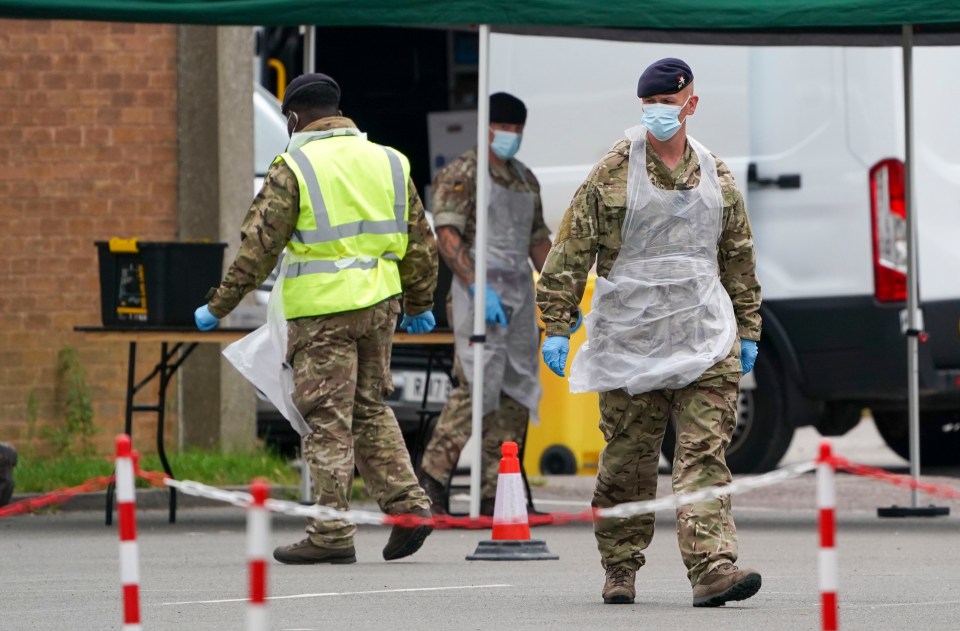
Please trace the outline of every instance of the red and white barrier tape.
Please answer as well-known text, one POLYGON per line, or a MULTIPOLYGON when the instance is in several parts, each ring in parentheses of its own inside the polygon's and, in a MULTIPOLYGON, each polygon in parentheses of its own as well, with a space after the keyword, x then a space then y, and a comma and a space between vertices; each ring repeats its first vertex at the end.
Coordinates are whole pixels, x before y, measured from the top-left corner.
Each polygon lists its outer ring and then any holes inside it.
POLYGON ((858 476, 872 478, 896 486, 908 489, 916 489, 925 494, 948 499, 960 499, 960 490, 949 486, 924 483, 907 475, 895 474, 882 469, 851 462, 843 457, 832 455, 830 460, 836 470, 843 471, 858 476))
POLYGON ((100 476, 90 479, 77 486, 60 489, 40 496, 23 499, 0 508, 0 518, 10 517, 37 511, 48 506, 63 503, 80 494, 100 491, 106 489, 113 480, 113 476, 100 476))
POLYGON ((134 460, 131 453, 131 441, 128 435, 123 434, 116 438, 116 460, 115 464, 116 490, 118 520, 120 571, 123 600, 123 631, 140 631, 139 582, 139 558, 136 537, 135 471, 134 460))
MULTIPOLYGON (((660 499, 622 504, 611 508, 585 510, 578 513, 553 513, 529 516, 530 526, 561 525, 576 521, 594 521, 598 518, 617 518, 675 508, 681 505, 697 503, 778 483, 816 469, 816 463, 800 463, 762 475, 738 480, 727 486, 711 487, 692 493, 670 496, 660 499)), ((268 510, 296 516, 313 517, 321 519, 345 519, 360 524, 413 526, 428 523, 439 529, 488 529, 492 524, 491 517, 463 518, 441 515, 430 519, 412 515, 387 515, 364 511, 339 511, 330 507, 308 506, 276 500, 267 500, 268 510)), ((906 475, 894 474, 878 468, 853 463, 834 454, 830 459, 836 470, 874 479, 893 485, 948 499, 960 499, 960 489, 947 486, 920 482, 906 475)), ((250 493, 227 490, 188 480, 175 480, 160 472, 137 470, 135 475, 158 487, 174 487, 186 494, 211 499, 243 508, 250 506, 252 499, 250 493)), ((77 486, 57 490, 41 496, 21 500, 0 508, 0 518, 32 512, 47 506, 64 502, 79 494, 103 490, 113 480, 113 476, 98 476, 77 486)))
POLYGON ((649 513, 670 509, 675 509, 685 505, 696 504, 734 494, 741 493, 777 484, 792 478, 798 477, 815 469, 817 463, 807 462, 786 467, 760 475, 735 481, 728 485, 708 487, 691 493, 678 494, 654 500, 626 503, 596 511, 598 516, 604 518, 622 518, 640 514, 649 513))
MULTIPOLYGON (((621 518, 671 509, 777 484, 789 479, 800 476, 815 469, 817 463, 809 462, 790 466, 765 474, 739 480, 728 485, 710 487, 693 492, 673 495, 659 499, 621 504, 611 508, 591 509, 577 513, 554 513, 542 516, 531 516, 530 525, 562 524, 577 521, 592 522, 599 518, 621 518)), ((438 528, 485 528, 492 524, 491 518, 454 518, 443 515, 427 518, 411 515, 387 515, 377 512, 357 510, 341 511, 330 507, 313 505, 307 506, 283 500, 269 499, 265 502, 266 508, 273 512, 322 520, 343 520, 358 524, 411 526, 430 524, 438 528)), ((241 507, 248 507, 252 501, 249 493, 225 490, 191 481, 176 480, 167 478, 163 482, 185 494, 204 497, 225 502, 241 507)))

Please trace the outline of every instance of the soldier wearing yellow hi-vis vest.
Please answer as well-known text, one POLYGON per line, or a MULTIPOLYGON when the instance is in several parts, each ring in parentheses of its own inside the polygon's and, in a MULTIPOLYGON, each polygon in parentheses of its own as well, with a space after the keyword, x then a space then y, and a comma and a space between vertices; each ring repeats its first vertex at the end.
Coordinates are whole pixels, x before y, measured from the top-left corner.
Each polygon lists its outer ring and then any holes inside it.
MULTIPOLYGON (((318 505, 348 510, 355 464, 363 477, 367 489, 386 513, 430 516, 429 500, 418 484, 394 413, 382 400, 393 390, 389 366, 394 331, 401 308, 398 296, 403 293, 403 330, 424 334, 435 327, 432 311, 437 275, 437 249, 409 171, 408 159, 394 149, 372 143, 339 110, 340 88, 333 79, 320 73, 300 76, 288 86, 282 105, 291 137, 287 152, 276 158, 243 224, 241 247, 224 280, 194 315, 199 329, 210 330, 250 291, 265 281, 286 248, 280 276, 271 293, 267 325, 225 350, 226 357, 275 403, 302 436, 318 505)), ((285 564, 353 563, 355 525, 344 520, 311 520, 305 540, 275 549, 274 557, 285 564)), ((382 554, 388 561, 416 553, 432 530, 427 525, 414 528, 395 527, 382 554)))

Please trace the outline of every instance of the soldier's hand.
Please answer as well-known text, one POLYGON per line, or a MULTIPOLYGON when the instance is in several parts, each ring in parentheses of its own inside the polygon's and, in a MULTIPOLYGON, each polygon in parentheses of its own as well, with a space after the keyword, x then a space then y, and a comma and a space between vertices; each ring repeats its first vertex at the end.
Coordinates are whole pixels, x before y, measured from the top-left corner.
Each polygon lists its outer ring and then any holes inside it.
POLYGON ((432 312, 428 310, 417 315, 413 316, 404 314, 400 324, 400 328, 412 334, 423 334, 431 332, 435 328, 436 324, 435 318, 432 312))
POLYGON ((209 310, 208 305, 203 305, 195 310, 195 322, 198 329, 202 331, 209 331, 216 327, 220 319, 212 315, 209 310))
POLYGON ((565 367, 569 349, 569 338, 561 336, 548 336, 545 341, 542 348, 543 359, 552 372, 561 377, 565 377, 565 367))
POLYGON ((743 369, 743 374, 747 374, 753 369, 758 353, 758 346, 756 341, 750 340, 741 340, 741 355, 740 357, 743 369))
MULTIPOLYGON (((488 284, 485 291, 485 321, 489 324, 498 324, 502 326, 507 326, 508 319, 503 307, 499 294, 488 284)), ((475 285, 470 285, 471 296, 475 293, 475 285)))

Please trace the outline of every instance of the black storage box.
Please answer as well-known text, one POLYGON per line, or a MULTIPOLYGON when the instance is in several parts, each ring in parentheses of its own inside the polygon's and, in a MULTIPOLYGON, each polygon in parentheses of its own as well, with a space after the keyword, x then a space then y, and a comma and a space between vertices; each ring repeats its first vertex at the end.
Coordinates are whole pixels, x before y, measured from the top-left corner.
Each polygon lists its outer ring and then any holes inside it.
POLYGON ((102 321, 105 326, 194 326, 194 309, 206 303, 206 295, 210 288, 220 285, 226 243, 135 242, 130 240, 95 241, 98 248, 100 277, 102 321))

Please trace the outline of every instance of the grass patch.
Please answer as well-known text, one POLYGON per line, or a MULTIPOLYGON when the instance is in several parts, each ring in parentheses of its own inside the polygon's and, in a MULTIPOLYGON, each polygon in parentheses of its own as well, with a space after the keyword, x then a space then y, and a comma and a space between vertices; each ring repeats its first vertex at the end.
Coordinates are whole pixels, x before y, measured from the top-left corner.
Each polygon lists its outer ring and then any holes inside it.
MULTIPOLYGON (((272 485, 293 486, 299 484, 299 472, 290 466, 286 460, 271 453, 261 452, 243 454, 237 453, 221 453, 193 450, 167 455, 171 467, 178 479, 187 479, 218 487, 247 485, 254 477, 263 477, 272 485)), ((22 453, 14 472, 17 493, 42 493, 65 487, 76 486, 91 478, 110 475, 113 470, 112 461, 106 457, 69 455, 57 457, 26 457, 22 453)), ((150 471, 163 471, 158 455, 148 455, 141 458, 141 468, 150 471)), ((145 482, 138 480, 138 486, 148 486, 145 482)))

